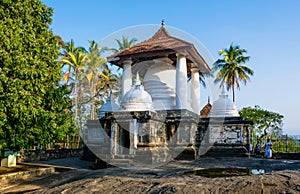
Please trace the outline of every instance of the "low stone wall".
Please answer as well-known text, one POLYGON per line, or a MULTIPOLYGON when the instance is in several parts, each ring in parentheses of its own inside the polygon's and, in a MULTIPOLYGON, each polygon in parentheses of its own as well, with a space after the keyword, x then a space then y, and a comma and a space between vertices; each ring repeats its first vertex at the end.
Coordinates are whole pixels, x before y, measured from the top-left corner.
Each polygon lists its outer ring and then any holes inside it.
POLYGON ((226 144, 222 145, 221 144, 219 145, 215 145, 210 148, 204 155, 204 156, 211 157, 244 157, 248 156, 248 151, 245 146, 238 144, 234 145, 236 144, 229 145, 231 144, 225 145, 226 144))
POLYGON ((83 154, 83 150, 81 149, 55 149, 51 150, 21 150, 20 152, 20 156, 18 156, 17 161, 18 162, 31 162, 44 161, 48 160, 64 158, 75 157, 81 157, 83 154))
POLYGON ((0 183, 7 183, 11 181, 24 180, 26 180, 33 177, 46 175, 47 174, 51 174, 55 172, 55 168, 53 167, 45 167, 43 168, 38 168, 34 170, 24 171, 17 172, 1 175, 0 176, 0 183))
POLYGON ((273 153, 273 158, 280 159, 289 159, 300 160, 300 153, 273 153))

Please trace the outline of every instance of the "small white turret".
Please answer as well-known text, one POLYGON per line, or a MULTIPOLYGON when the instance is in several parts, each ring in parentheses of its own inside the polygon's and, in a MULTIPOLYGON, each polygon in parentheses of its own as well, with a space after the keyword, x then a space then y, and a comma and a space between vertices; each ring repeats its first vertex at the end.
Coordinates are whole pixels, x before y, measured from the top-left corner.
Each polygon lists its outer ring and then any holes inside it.
POLYGON ((134 82, 134 84, 131 90, 128 91, 125 95, 122 100, 121 106, 124 111, 146 111, 153 110, 152 102, 152 98, 150 94, 144 90, 144 88, 140 80, 139 74, 137 72, 136 78, 134 82))
POLYGON ((240 116, 236 107, 234 103, 229 99, 228 100, 228 96, 225 91, 224 86, 222 86, 222 90, 221 93, 216 101, 213 102, 211 111, 210 112, 208 117, 238 117, 240 116))

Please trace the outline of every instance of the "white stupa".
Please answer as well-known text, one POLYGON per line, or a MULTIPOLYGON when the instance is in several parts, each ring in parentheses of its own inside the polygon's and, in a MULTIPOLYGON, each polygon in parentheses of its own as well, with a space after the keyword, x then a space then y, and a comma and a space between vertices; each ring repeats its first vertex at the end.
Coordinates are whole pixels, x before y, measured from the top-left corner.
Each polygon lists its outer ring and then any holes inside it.
POLYGON ((208 116, 209 117, 240 117, 240 116, 236 107, 234 103, 229 99, 228 100, 228 96, 225 91, 225 90, 223 85, 221 93, 216 101, 213 102, 211 111, 210 112, 208 116))
POLYGON ((140 78, 138 73, 137 72, 136 78, 134 82, 134 84, 130 90, 126 93, 122 99, 122 103, 121 104, 122 110, 127 111, 153 111, 152 98, 150 94, 144 90, 144 86, 141 83, 140 78))
POLYGON ((112 95, 110 94, 109 98, 107 100, 101 107, 98 114, 98 119, 99 119, 105 116, 105 113, 109 113, 116 112, 120 111, 120 107, 119 104, 118 104, 112 99, 112 95))

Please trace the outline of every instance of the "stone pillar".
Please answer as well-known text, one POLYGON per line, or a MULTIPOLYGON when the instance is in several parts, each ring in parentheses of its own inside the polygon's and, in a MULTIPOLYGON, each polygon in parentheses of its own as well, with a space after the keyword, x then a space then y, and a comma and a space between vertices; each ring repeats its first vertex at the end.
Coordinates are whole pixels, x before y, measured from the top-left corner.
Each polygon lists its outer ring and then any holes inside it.
POLYGON ((179 109, 185 109, 190 110, 190 106, 188 104, 188 90, 187 85, 188 87, 187 78, 187 67, 186 58, 184 55, 180 54, 176 54, 177 58, 176 71, 176 96, 177 94, 176 101, 176 108, 179 109))
POLYGON ((123 67, 122 84, 122 99, 125 95, 127 91, 128 92, 131 88, 132 82, 132 72, 131 67, 132 61, 129 59, 127 59, 123 61, 123 67))
POLYGON ((200 86, 199 73, 199 69, 197 68, 192 68, 191 71, 191 90, 192 108, 195 113, 199 115, 200 113, 200 86))
POLYGON ((190 135, 189 139, 189 143, 190 143, 194 145, 195 145, 195 140, 197 128, 197 124, 193 123, 191 123, 190 126, 190 134, 188 135, 190 135))
POLYGON ((114 121, 111 127, 111 155, 113 159, 115 154, 116 154, 117 150, 117 133, 116 135, 117 129, 117 123, 114 121))
POLYGON ((130 144, 129 153, 130 155, 134 155, 135 154, 135 150, 137 147, 137 130, 138 126, 137 119, 134 119, 130 121, 130 123, 129 127, 131 128, 129 130, 130 134, 129 132, 130 144))

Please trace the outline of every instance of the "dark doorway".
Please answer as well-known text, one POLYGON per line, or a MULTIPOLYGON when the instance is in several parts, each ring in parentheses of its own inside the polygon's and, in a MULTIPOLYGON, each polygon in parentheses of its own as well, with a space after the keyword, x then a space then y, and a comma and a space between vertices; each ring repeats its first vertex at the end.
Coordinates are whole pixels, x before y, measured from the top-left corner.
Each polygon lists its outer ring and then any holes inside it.
POLYGON ((130 139, 129 124, 127 125, 122 124, 120 127, 119 135, 118 140, 119 145, 122 147, 119 151, 120 151, 119 154, 129 154, 130 143, 130 139))
MULTIPOLYGON (((130 147, 130 134, 128 130, 124 129, 122 129, 123 131, 123 137, 124 139, 122 147, 123 146, 124 147, 128 149, 124 149, 128 151, 130 147)), ((127 152, 126 154, 128 154, 127 152)))

